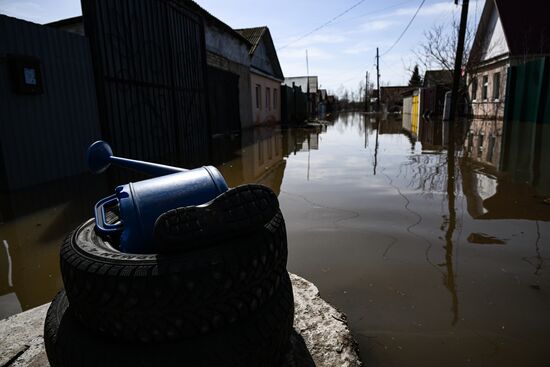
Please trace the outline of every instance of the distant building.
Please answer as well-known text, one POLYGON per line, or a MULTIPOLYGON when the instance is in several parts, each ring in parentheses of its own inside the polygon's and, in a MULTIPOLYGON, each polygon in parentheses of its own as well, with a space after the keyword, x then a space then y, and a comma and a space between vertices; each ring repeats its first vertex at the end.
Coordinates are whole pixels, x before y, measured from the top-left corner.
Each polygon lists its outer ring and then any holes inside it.
MULTIPOLYGON (((415 89, 415 87, 405 86, 389 86, 385 87, 380 87, 380 99, 382 111, 391 112, 402 112, 403 108, 403 94, 415 89)), ((376 97, 377 95, 377 90, 372 91, 376 97)))
POLYGON ((317 93, 319 83, 318 82, 318 76, 299 76, 297 77, 286 77, 284 80, 284 84, 291 87, 294 85, 302 88, 302 92, 308 92, 313 94, 317 93), (308 87, 308 79, 309 81, 309 90, 308 87))
POLYGON ((251 59, 250 72, 250 77, 252 110, 253 124, 258 125, 273 123, 277 123, 281 121, 281 84, 284 80, 284 76, 280 65, 274 44, 268 27, 262 27, 242 29, 235 30, 240 34, 250 43, 249 55, 251 59))
POLYGON ((308 118, 309 117, 317 115, 319 101, 320 101, 318 94, 319 88, 318 76, 299 76, 295 77, 288 77, 284 79, 284 84, 290 87, 295 86, 300 87, 303 92, 307 94, 308 105, 307 110, 309 114, 308 118))
POLYGON ((425 74, 420 98, 421 104, 419 112, 422 117, 433 119, 439 118, 443 116, 446 97, 446 93, 452 90, 453 78, 453 73, 449 70, 427 70, 425 74))
POLYGON ((427 70, 425 73, 422 87, 427 88, 442 86, 452 88, 453 80, 453 73, 449 70, 427 70))

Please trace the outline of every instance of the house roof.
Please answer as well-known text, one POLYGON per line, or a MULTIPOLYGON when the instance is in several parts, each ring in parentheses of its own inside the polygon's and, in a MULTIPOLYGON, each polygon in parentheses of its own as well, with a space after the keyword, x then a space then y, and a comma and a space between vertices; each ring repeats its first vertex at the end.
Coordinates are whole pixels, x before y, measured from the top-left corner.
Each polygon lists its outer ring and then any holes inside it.
POLYGON ((548 20, 548 0, 524 0, 520 1, 500 0, 495 0, 510 51, 512 55, 522 55, 550 53, 550 24, 548 20))
POLYGON ((70 18, 63 19, 53 22, 43 24, 47 26, 56 27, 54 28, 60 27, 82 23, 82 18, 84 18, 80 15, 81 16, 77 16, 70 18))
POLYGON ((449 70, 429 70, 425 72, 423 83, 423 86, 426 87, 431 86, 452 85, 453 81, 453 73, 449 70))
POLYGON ((249 28, 241 29, 236 29, 236 32, 240 33, 251 45, 249 52, 250 56, 253 56, 256 51, 262 40, 264 40, 264 44, 266 48, 266 51, 273 69, 273 76, 279 79, 284 80, 284 76, 278 58, 275 46, 268 27, 266 26, 262 26, 260 27, 249 28))
POLYGON ((544 54, 550 53, 550 24, 547 18, 547 0, 524 0, 520 1, 500 0, 487 0, 480 20, 474 41, 472 53, 473 58, 469 62, 478 62, 480 55, 479 49, 484 46, 483 44, 486 34, 492 30, 488 29, 490 18, 495 7, 501 22, 510 56, 518 56, 544 54))
POLYGON ((235 30, 244 37, 251 45, 250 51, 249 51, 251 55, 254 53, 262 38, 268 28, 265 26, 250 28, 240 29, 235 30))
POLYGON ((177 0, 188 6, 202 15, 205 21, 212 23, 218 26, 230 34, 234 36, 247 44, 250 49, 251 45, 250 42, 238 32, 228 25, 219 19, 203 8, 198 4, 194 1, 186 0, 177 0))
MULTIPOLYGON (((194 1, 190 0, 176 0, 176 3, 181 6, 186 6, 190 9, 195 11, 201 15, 205 21, 216 25, 221 28, 225 31, 246 44, 249 48, 253 46, 249 41, 238 32, 203 8, 198 4, 194 1)), ((83 22, 83 16, 77 16, 75 17, 69 18, 45 24, 45 25, 57 28, 77 24, 83 22)))

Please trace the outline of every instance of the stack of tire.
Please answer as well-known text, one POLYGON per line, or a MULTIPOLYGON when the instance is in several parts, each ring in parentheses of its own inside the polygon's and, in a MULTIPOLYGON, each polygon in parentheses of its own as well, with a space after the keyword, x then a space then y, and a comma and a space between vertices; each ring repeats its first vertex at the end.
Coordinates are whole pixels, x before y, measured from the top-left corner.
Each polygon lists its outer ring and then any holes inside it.
POLYGON ((160 215, 155 225, 158 254, 139 255, 123 253, 117 250, 116 239, 99 237, 95 232, 93 219, 84 223, 68 236, 61 248, 61 268, 65 289, 56 296, 47 313, 44 336, 47 354, 51 367, 148 366, 277 366, 288 345, 293 323, 294 309, 291 283, 286 269, 287 245, 285 225, 276 196, 270 189, 259 185, 244 185, 228 191, 206 205, 176 209, 160 215))

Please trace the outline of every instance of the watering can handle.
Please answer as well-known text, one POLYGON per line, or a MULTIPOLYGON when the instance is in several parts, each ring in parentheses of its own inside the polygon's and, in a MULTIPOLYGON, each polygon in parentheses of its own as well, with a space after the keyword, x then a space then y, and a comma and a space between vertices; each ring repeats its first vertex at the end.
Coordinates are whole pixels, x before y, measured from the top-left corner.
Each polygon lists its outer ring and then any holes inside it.
POLYGON ((112 164, 114 164, 126 168, 149 174, 155 177, 160 176, 188 171, 186 169, 154 163, 136 160, 114 156, 111 147, 104 141, 99 140, 94 143, 88 148, 87 155, 87 160, 90 170, 95 173, 101 173, 107 169, 112 164))
POLYGON ((105 217, 105 207, 111 204, 118 202, 118 198, 116 194, 110 196, 103 199, 96 203, 94 211, 95 211, 95 218, 96 226, 97 230, 103 234, 109 234, 118 233, 123 230, 123 223, 115 224, 110 224, 106 222, 105 217))

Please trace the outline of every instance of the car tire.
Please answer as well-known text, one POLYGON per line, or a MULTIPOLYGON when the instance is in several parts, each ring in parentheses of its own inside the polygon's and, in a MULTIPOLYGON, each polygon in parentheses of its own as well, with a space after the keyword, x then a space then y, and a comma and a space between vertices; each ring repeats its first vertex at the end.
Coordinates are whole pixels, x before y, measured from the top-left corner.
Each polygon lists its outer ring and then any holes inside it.
POLYGON ((179 341, 157 344, 144 344, 116 341, 109 341, 91 332, 79 322, 72 311, 72 307, 63 290, 56 296, 47 313, 44 330, 45 346, 49 362, 52 367, 151 367, 155 366, 202 367, 218 366, 231 367, 274 367, 279 365, 281 357, 288 350, 293 321, 294 309, 291 283, 287 273, 282 278, 281 285, 276 294, 256 312, 240 322, 205 335, 179 341))
MULTIPOLYGON (((148 343, 172 341, 204 334, 237 322, 253 313, 265 303, 277 292, 282 274, 286 274, 287 246, 285 223, 277 204, 275 212, 274 205, 258 206, 257 210, 272 214, 261 216, 244 231, 234 231, 225 239, 218 230, 217 241, 208 241, 206 232, 202 248, 195 245, 191 249, 183 245, 183 251, 148 255, 122 253, 95 233, 93 220, 89 220, 67 237, 61 249, 61 270, 66 292, 74 317, 88 328, 114 340, 134 341, 148 343)), ((229 194, 236 206, 242 202, 229 194)), ((224 193, 211 203, 223 201, 224 193)), ((200 241, 200 236, 194 235, 194 241, 200 241)), ((203 215, 192 209, 198 217, 203 215)), ((173 250, 176 242, 170 244, 173 250)))

